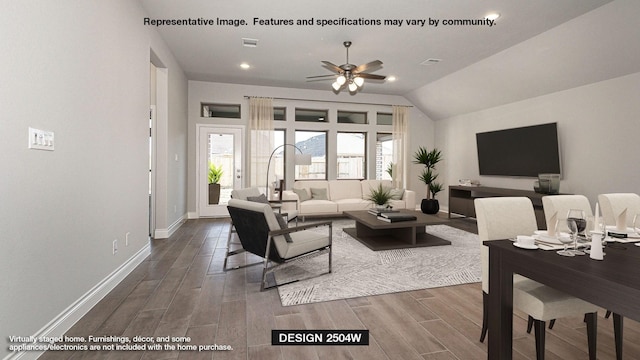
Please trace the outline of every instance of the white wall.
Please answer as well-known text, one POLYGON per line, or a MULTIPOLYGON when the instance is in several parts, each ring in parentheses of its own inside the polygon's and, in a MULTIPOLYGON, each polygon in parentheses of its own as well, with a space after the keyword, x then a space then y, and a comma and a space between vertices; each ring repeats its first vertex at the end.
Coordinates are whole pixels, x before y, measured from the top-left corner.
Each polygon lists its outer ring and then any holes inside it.
MULTIPOLYGON (((148 130, 150 45, 168 57, 161 44, 142 24, 143 13, 138 3, 126 0, 98 1, 70 0, 62 2, 30 1, 3 2, 0 18, 0 80, 0 151, 3 155, 0 159, 0 226, 2 230, 0 258, 0 359, 7 355, 7 337, 11 335, 27 336, 36 334, 78 299, 148 245, 148 130), (27 132, 29 126, 55 132, 55 152, 27 150, 27 132), (120 240, 119 252, 112 256, 112 242, 115 238, 120 240), (130 245, 125 247, 124 236, 130 232, 130 245)), ((175 81, 170 81, 170 96, 181 97, 170 114, 170 121, 186 121, 186 81, 179 68, 174 68, 175 81)), ((185 126, 171 124, 169 128, 171 152, 186 154, 185 126)), ((170 176, 177 187, 186 175, 170 176)), ((186 203, 184 196, 177 192, 175 202, 186 203)))
MULTIPOLYGON (((279 100, 274 98, 274 106, 287 106, 287 116, 293 116, 295 107, 321 109, 328 109, 330 114, 339 110, 370 111, 369 118, 375 120, 372 116, 376 111, 391 112, 391 106, 350 104, 346 102, 399 105, 412 105, 405 98, 398 96, 390 96, 361 93, 355 95, 343 94, 335 95, 327 82, 327 91, 229 84, 208 82, 189 81, 189 157, 188 206, 189 212, 195 214, 197 209, 195 168, 196 146, 195 142, 196 132, 196 124, 248 125, 248 101, 244 96, 261 96, 279 98, 286 98, 331 101, 330 102, 279 100), (207 102, 242 105, 242 119, 222 119, 204 118, 200 116, 200 106, 202 102, 207 102)), ((416 108, 412 106, 410 114, 411 131, 410 135, 409 158, 414 153, 418 146, 432 147, 434 142, 434 124, 430 119, 416 108)), ((422 198, 426 192, 424 186, 418 181, 418 174, 422 169, 417 165, 410 165, 407 180, 407 188, 418 191, 418 199, 422 198)), ((288 138, 293 139, 293 131, 297 125, 292 121, 283 122, 277 121, 276 126, 281 127, 286 126, 288 138)), ((336 123, 315 124, 319 130, 337 131, 336 123)), ((328 178, 335 178, 335 170, 329 166, 328 178)), ((287 181, 287 187, 291 187, 291 182, 287 181)), ((248 162, 243 168, 249 169, 248 162)))
MULTIPOLYGON (((587 195, 594 207, 599 193, 618 192, 631 192, 640 193, 639 170, 638 159, 640 155, 640 103, 637 98, 640 93, 640 73, 634 74, 530 99, 450 118, 436 122, 436 146, 442 149, 446 160, 438 169, 446 179, 445 184, 457 184, 458 180, 464 178, 479 179, 483 185, 528 190, 533 190, 533 178, 518 178, 479 176, 475 134, 480 132, 553 122, 558 122, 558 127, 563 175, 560 188, 561 192, 587 195)), ((445 191, 438 199, 445 204, 449 204, 445 191)))

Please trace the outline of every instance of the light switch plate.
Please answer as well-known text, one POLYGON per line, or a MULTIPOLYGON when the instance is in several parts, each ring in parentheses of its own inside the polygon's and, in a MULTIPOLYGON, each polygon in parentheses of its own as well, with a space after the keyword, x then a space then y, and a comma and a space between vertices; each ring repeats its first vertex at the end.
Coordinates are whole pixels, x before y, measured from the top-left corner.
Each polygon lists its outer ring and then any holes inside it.
POLYGON ((28 148, 31 149, 52 151, 55 149, 54 132, 50 131, 46 131, 29 127, 28 148))

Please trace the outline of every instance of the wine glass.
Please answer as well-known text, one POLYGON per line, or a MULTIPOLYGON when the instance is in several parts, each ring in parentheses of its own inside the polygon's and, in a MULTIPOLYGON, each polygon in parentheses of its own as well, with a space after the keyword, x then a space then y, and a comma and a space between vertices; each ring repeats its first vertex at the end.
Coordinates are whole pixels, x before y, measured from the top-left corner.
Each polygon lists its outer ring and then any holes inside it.
MULTIPOLYGON (((564 245, 564 249, 557 251, 557 254, 564 256, 572 257, 576 255, 572 250, 568 250, 568 244, 573 243, 573 238, 569 236, 565 236, 562 232, 558 231, 556 234, 556 238, 564 245)), ((567 223, 568 227, 573 235, 575 229, 577 232, 577 227, 575 221, 567 219, 567 223)))
POLYGON ((586 228, 586 220, 585 215, 583 210, 577 209, 569 209, 567 217, 567 224, 572 234, 574 244, 574 248, 573 253, 576 255, 585 255, 585 253, 577 248, 577 242, 578 234, 584 232, 586 228))

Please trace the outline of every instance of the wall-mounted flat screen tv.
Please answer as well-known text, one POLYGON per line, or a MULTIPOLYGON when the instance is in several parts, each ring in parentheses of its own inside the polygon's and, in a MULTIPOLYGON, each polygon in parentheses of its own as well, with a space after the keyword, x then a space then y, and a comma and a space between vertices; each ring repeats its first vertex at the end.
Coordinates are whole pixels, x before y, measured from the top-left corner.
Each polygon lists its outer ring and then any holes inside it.
POLYGON ((560 158, 557 127, 556 122, 538 125, 507 129, 476 134, 479 169, 479 175, 485 175, 527 177, 536 177, 541 173, 561 173, 560 158))

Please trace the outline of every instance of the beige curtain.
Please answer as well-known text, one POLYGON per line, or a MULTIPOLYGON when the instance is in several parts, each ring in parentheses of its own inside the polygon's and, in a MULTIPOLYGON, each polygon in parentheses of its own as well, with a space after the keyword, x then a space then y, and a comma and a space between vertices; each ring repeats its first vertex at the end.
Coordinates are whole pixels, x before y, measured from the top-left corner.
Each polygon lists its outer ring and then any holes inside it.
POLYGON ((269 157, 274 146, 273 133, 274 135, 273 116, 273 109, 272 98, 249 97, 249 115, 250 145, 250 186, 256 186, 260 188, 264 194, 269 195, 269 189, 265 189, 268 178, 267 169, 269 157))
POLYGON ((393 128, 392 132, 393 154, 393 161, 394 165, 393 172, 393 185, 397 188, 406 188, 407 159, 408 137, 409 108, 405 106, 398 106, 394 105, 392 108, 392 122, 393 128))

